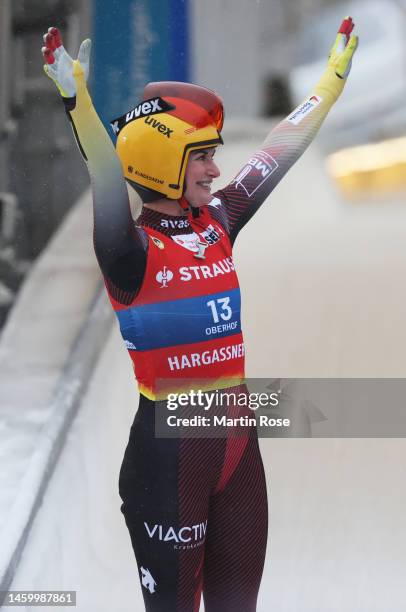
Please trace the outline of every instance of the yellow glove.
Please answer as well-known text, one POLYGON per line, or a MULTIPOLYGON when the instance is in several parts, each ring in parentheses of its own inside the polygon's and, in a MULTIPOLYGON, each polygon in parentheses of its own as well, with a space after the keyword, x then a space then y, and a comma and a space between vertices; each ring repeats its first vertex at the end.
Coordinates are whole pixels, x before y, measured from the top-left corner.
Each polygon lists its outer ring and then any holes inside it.
POLYGON ((338 32, 336 39, 329 56, 328 66, 334 69, 337 76, 343 79, 347 78, 351 69, 352 59, 358 45, 358 37, 351 34, 354 28, 354 24, 351 17, 346 17, 343 21, 338 32))
POLYGON ((354 24, 351 17, 346 17, 343 21, 338 32, 336 39, 329 56, 327 68, 315 88, 315 93, 323 97, 330 96, 334 101, 338 98, 342 91, 348 75, 351 69, 352 59, 358 45, 358 37, 351 34, 354 27, 354 24))

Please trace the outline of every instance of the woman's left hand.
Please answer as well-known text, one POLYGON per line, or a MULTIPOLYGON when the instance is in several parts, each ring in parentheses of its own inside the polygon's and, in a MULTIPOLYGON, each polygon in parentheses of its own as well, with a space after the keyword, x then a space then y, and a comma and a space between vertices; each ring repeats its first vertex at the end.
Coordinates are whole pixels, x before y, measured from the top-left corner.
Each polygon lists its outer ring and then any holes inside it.
POLYGON ((339 29, 336 39, 329 56, 328 66, 334 69, 337 76, 342 79, 346 79, 348 77, 352 64, 352 59, 358 45, 358 37, 351 34, 354 28, 354 24, 351 17, 346 17, 343 21, 339 29))

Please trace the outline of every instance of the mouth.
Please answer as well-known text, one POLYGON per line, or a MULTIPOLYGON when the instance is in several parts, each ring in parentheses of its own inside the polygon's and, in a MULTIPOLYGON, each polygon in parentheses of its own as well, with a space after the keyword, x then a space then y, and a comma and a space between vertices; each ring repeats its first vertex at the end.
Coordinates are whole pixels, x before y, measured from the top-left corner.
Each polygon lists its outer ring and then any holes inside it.
POLYGON ((206 181, 198 181, 196 184, 200 186, 202 188, 209 192, 211 191, 211 187, 212 181, 208 181, 210 180, 206 181))

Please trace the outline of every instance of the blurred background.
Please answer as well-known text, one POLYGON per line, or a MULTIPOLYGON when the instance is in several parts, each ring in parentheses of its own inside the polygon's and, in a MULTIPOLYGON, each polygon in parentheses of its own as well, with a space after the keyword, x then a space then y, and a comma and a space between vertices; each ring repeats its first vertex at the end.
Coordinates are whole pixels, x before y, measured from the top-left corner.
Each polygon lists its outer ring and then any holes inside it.
MULTIPOLYGON (((51 24, 60 27, 67 49, 75 56, 81 40, 89 35, 93 42, 90 86, 95 105, 105 124, 134 106, 148 80, 192 80, 219 92, 226 108, 225 145, 216 155, 222 172, 218 187, 232 179, 271 128, 307 96, 322 73, 339 24, 347 14, 353 17, 360 40, 349 82, 308 151, 291 170, 239 238, 235 250, 242 290, 248 376, 255 377, 406 377, 405 277, 406 169, 406 0, 0 0, 0 329, 0 589, 77 589, 80 611, 142 610, 141 595, 128 536, 118 509, 117 476, 137 402, 131 368, 106 303, 92 247, 92 219, 89 179, 55 88, 42 72, 41 38, 51 24)), ((406 451, 404 439, 260 440, 271 494, 271 538, 258 610, 285 612, 384 612, 406 608, 403 577, 406 555, 404 464, 406 451)))
POLYGON ((246 118, 284 115, 308 93, 321 74, 337 26, 345 14, 353 15, 362 41, 348 88, 320 134, 318 141, 325 154, 344 149, 344 153, 326 158, 329 173, 348 196, 367 191, 386 191, 404 186, 405 142, 400 138, 406 130, 406 83, 405 0, 357 0, 345 2, 336 0, 239 0, 116 0, 1 0, 0 13, 0 325, 3 321, 22 279, 76 198, 88 185, 87 173, 73 143, 68 122, 64 120, 62 106, 50 82, 44 78, 40 53, 41 37, 51 23, 61 28, 67 48, 74 54, 84 36, 91 36, 94 44, 92 58, 92 90, 96 106, 106 125, 111 118, 121 114, 138 100, 144 84, 151 80, 190 80, 215 89, 224 99, 227 118, 246 118), (347 149, 359 144, 382 143, 382 146, 347 149))

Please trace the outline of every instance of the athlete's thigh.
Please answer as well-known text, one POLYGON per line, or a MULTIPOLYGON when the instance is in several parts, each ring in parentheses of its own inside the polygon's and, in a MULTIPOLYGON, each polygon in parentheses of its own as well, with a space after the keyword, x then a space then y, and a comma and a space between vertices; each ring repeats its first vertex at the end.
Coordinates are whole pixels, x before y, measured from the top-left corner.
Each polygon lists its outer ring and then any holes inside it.
POLYGON ((122 509, 131 538, 137 562, 147 612, 198 612, 201 591, 204 549, 207 527, 209 497, 214 476, 207 457, 213 456, 209 447, 217 441, 198 440, 158 439, 150 433, 151 415, 141 411, 132 428, 120 475, 120 494, 123 500, 122 509))
POLYGON ((268 518, 267 497, 264 471, 259 449, 257 437, 250 438, 241 461, 223 490, 210 499, 209 518, 209 527, 207 536, 204 569, 204 599, 206 612, 255 612, 256 602, 262 575, 266 549, 268 518))

